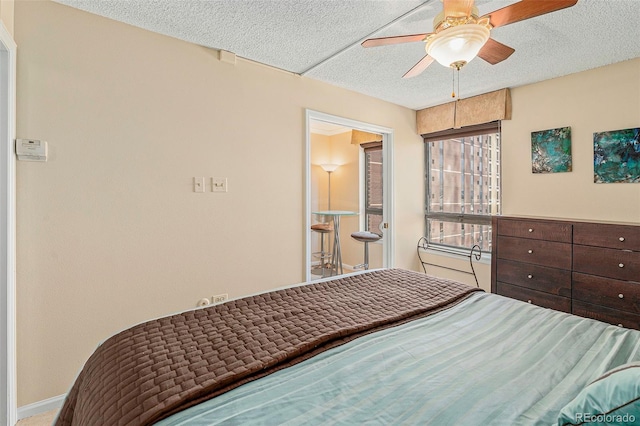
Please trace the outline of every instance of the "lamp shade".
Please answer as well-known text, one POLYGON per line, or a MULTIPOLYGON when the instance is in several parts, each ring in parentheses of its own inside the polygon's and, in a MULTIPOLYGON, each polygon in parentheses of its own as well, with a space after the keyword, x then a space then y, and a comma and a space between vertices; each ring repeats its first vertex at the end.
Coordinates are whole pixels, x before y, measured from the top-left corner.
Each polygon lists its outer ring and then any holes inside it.
POLYGON ((470 61, 475 58, 490 36, 490 32, 487 27, 479 24, 466 24, 464 25, 454 26, 435 34, 427 41, 426 48, 427 53, 443 66, 459 68, 470 61))
POLYGON ((335 171, 339 166, 338 164, 322 164, 320 165, 323 169, 323 170, 330 173, 335 171))

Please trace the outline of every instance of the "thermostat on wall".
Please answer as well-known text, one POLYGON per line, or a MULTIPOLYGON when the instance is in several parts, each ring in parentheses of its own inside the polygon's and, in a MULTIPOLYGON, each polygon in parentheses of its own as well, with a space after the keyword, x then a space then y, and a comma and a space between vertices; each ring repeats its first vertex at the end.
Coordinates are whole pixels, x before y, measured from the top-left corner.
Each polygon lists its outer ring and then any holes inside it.
POLYGON ((16 139, 16 152, 18 160, 27 161, 47 161, 47 142, 45 141, 25 139, 16 139))

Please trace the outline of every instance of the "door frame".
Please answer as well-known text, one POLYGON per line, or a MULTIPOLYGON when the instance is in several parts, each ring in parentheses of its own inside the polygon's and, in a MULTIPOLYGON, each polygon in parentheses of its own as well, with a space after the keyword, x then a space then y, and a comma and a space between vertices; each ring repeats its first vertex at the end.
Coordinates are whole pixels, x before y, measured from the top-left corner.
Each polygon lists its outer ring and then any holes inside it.
POLYGON ((0 337, 3 349, 0 355, 0 383, 7 384, 0 387, 0 418, 4 423, 12 426, 17 422, 16 373, 16 203, 15 195, 16 191, 15 125, 16 121, 16 55, 17 47, 12 37, 0 20, 0 87, 7 96, 0 97, 0 197, 2 206, 0 212, 0 297, 4 302, 0 304, 0 337))
POLYGON ((305 206, 304 210, 305 216, 305 244, 304 277, 307 282, 311 280, 311 164, 311 121, 321 121, 340 125, 346 127, 371 133, 381 134, 383 139, 383 222, 388 223, 383 240, 383 267, 394 267, 394 250, 395 244, 393 214, 394 203, 393 180, 393 144, 394 134, 393 129, 329 114, 305 108, 305 129, 306 133, 305 154, 305 206))

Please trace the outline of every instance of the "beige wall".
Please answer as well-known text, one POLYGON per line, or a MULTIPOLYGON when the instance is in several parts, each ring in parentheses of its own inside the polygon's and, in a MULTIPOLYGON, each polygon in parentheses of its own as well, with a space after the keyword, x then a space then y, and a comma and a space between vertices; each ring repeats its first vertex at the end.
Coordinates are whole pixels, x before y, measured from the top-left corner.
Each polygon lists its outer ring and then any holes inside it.
MULTIPOLYGON (((15 4, 15 37, 20 49, 18 60, 18 136, 46 140, 50 151, 48 163, 18 163, 18 404, 23 405, 65 393, 81 365, 101 340, 134 323, 194 306, 199 298, 227 292, 232 297, 302 281, 304 274, 304 183, 305 108, 395 129, 396 160, 406 169, 396 177, 399 198, 409 197, 408 210, 420 211, 420 189, 406 190, 419 176, 420 161, 421 143, 416 131, 414 111, 315 81, 239 60, 235 66, 218 61, 215 51, 78 11, 50 1, 20 1, 15 4), (229 178, 229 193, 192 193, 193 176, 224 176, 229 178)), ((413 243, 421 229, 421 218, 398 225, 398 233, 410 235, 404 247, 400 236, 396 254, 397 266, 414 267, 413 243)))
MULTIPOLYGON (((414 247, 423 230, 423 145, 415 130, 415 112, 358 94, 241 60, 235 66, 220 62, 215 51, 124 25, 47 1, 20 1, 15 4, 15 38, 18 44, 18 136, 49 141, 50 155, 48 163, 18 163, 18 368, 19 406, 65 393, 81 365, 101 340, 133 323, 193 306, 198 299, 226 291, 232 297, 301 281, 304 276, 304 108, 308 108, 394 129, 395 266, 419 269, 414 247), (193 176, 227 176, 230 190, 227 194, 192 193, 193 176)), ((640 58, 636 60, 512 90, 514 119, 503 124, 503 213, 640 222, 640 185, 634 184, 596 185, 592 183, 591 132, 640 126, 640 58), (530 171, 530 131, 572 125, 575 172, 563 174, 533 176, 530 171)), ((487 288, 487 266, 481 272, 481 286, 487 288)))
MULTIPOLYGON (((327 210, 328 196, 327 173, 321 168, 320 164, 327 164, 331 163, 330 136, 312 133, 310 135, 310 158, 311 162, 310 169, 310 207, 311 211, 327 210)), ((320 239, 322 234, 315 232, 311 232, 311 252, 316 253, 320 251, 321 247, 321 243, 320 239)), ((311 220, 311 224, 330 221, 329 217, 317 217, 312 215, 311 220)), ((311 262, 320 262, 319 257, 312 256, 311 262)), ((330 237, 324 236, 325 245, 330 237)), ((328 247, 324 247, 324 251, 329 251, 328 247)))
POLYGON ((14 31, 14 0, 0 0, 0 20, 7 30, 13 37, 14 31))
MULTIPOLYGON (((534 84, 511 89, 513 118, 502 122, 502 214, 640 223, 640 184, 594 184, 593 179, 593 132, 640 127, 640 58, 612 65, 534 84), (536 174, 531 173, 531 132, 567 126, 572 128, 573 171, 568 173, 536 174)), ((489 264, 480 264, 476 267, 480 287, 490 292, 491 271, 489 264)), ((468 268, 468 262, 440 256, 428 255, 428 261, 462 269, 468 268)), ((474 284, 470 276, 430 266, 429 273, 474 284)))
POLYGON ((320 164, 331 164, 331 155, 330 136, 313 133, 310 136, 310 159, 311 163, 310 170, 310 181, 311 192, 310 196, 311 206, 311 211, 326 210, 328 203, 328 188, 327 173, 321 168, 320 164))
MULTIPOLYGON (((351 143, 351 131, 330 136, 331 156, 331 161, 341 166, 332 174, 332 210, 360 211, 360 199, 359 186, 361 173, 360 166, 360 147, 351 143)), ((360 218, 356 216, 343 216, 341 220, 340 236, 341 242, 342 260, 344 264, 352 266, 361 263, 361 256, 356 256, 357 251, 356 242, 351 239, 350 234, 360 230, 360 218)))
MULTIPOLYGON (((360 168, 360 158, 362 150, 359 145, 351 143, 352 135, 350 131, 329 136, 312 134, 311 147, 312 211, 326 209, 328 202, 328 174, 318 165, 327 163, 340 165, 331 176, 331 210, 360 211, 360 180, 363 172, 360 168), (314 199, 314 195, 320 196, 314 199)), ((363 263, 363 256, 364 250, 362 244, 354 240, 349 236, 354 232, 363 229, 363 217, 353 216, 342 216, 341 221, 340 237, 343 264, 347 267, 363 263)), ((382 243, 370 245, 369 263, 371 268, 382 267, 382 243)), ((319 237, 312 232, 312 251, 319 251, 319 237)))
POLYGON ((594 184, 593 179, 593 132, 640 127, 640 58, 535 84, 512 89, 513 119, 503 122, 502 131, 503 215, 525 215, 628 222, 640 223, 640 183, 594 184), (530 132, 570 126, 572 133, 573 172, 535 175, 531 171, 530 132))
MULTIPOLYGON (((311 146, 312 212, 316 209, 326 209, 328 202, 328 180, 327 173, 318 165, 327 163, 340 165, 331 175, 331 210, 360 211, 360 180, 363 172, 360 168, 360 158, 362 151, 359 145, 351 143, 352 135, 350 131, 329 136, 313 135, 311 142, 311 146), (314 199, 315 193, 321 197, 314 199)), ((347 267, 363 263, 364 249, 362 243, 356 241, 351 238, 351 234, 364 228, 364 216, 343 216, 341 220, 340 237, 343 264, 347 267)), ((369 244, 369 262, 370 268, 378 268, 383 266, 382 253, 382 243, 369 244)), ((319 250, 318 236, 313 234, 312 247, 313 252, 319 250)))

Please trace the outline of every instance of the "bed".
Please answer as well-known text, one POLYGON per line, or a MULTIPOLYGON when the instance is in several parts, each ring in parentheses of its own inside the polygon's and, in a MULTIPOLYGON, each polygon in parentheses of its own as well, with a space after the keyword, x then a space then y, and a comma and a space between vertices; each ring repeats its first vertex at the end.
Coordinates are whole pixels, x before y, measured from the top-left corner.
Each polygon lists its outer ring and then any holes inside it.
POLYGON ((578 424, 596 420, 631 424, 640 419, 640 332, 527 304, 462 284, 400 269, 380 269, 278 290, 139 324, 108 339, 99 346, 78 375, 56 419, 55 425, 191 425, 240 424, 284 425, 319 424, 552 425, 578 424))

